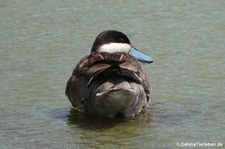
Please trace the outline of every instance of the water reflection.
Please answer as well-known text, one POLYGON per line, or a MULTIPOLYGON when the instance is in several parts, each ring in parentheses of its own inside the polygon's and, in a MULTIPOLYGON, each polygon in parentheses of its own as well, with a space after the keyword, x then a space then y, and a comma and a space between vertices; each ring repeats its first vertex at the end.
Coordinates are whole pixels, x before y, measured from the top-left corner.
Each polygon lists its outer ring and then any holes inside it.
POLYGON ((133 118, 123 118, 119 117, 115 118, 109 118, 93 117, 89 115, 79 112, 73 109, 72 108, 68 114, 68 120, 67 124, 70 129, 70 137, 76 141, 76 146, 81 146, 85 148, 99 148, 99 146, 106 148, 119 148, 122 146, 126 148, 133 148, 141 145, 139 141, 135 143, 135 140, 139 137, 141 141, 143 137, 151 131, 152 125, 152 115, 146 112, 139 115, 133 118))
POLYGON ((78 127, 86 129, 99 130, 111 128, 121 124, 126 124, 126 123, 139 125, 149 125, 150 127, 151 123, 152 117, 150 113, 146 112, 143 112, 135 117, 131 118, 124 118, 120 117, 112 118, 106 118, 91 116, 81 112, 79 112, 76 110, 72 108, 69 113, 68 116, 68 124, 69 126, 74 125, 78 126, 78 127))

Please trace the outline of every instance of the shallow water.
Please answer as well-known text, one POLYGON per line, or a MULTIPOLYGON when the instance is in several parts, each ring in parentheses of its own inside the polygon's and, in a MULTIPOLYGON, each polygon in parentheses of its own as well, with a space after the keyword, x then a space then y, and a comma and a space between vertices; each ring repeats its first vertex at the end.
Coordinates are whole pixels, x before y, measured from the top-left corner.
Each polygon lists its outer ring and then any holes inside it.
POLYGON ((205 142, 225 144, 225 137, 224 133, 225 127, 225 72, 225 0, 200 0, 196 1, 192 0, 181 1, 177 0, 129 1, 112 2, 59 0, 32 1, 14 1, 2 0, 0 4, 0 23, 1 27, 0 46, 0 71, 1 75, 0 90, 1 94, 0 103, 0 149, 13 148, 116 148, 186 148, 185 143, 205 142), (69 102, 64 93, 66 83, 77 61, 89 53, 92 43, 97 34, 106 29, 112 29, 119 30, 127 34, 134 46, 141 51, 149 54, 155 60, 153 64, 145 64, 144 67, 150 76, 152 84, 151 102, 146 113, 132 119, 103 119, 90 117, 72 110, 69 102))

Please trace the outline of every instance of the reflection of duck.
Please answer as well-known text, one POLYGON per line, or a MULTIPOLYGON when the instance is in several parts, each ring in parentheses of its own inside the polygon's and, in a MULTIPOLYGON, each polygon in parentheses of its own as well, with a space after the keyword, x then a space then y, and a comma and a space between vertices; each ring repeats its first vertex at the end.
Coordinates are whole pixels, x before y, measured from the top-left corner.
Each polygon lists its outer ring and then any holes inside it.
MULTIPOLYGON (((121 117, 118 117, 115 119, 110 118, 106 117, 93 117, 92 115, 88 115, 85 113, 80 112, 73 108, 72 108, 68 114, 67 112, 67 125, 71 127, 71 128, 75 128, 77 134, 77 127, 87 130, 103 130, 117 126, 116 129, 121 129, 124 131, 120 131, 121 135, 119 135, 119 136, 127 134, 135 134, 136 132, 140 133, 141 132, 145 132, 146 128, 150 128, 152 125, 152 113, 150 112, 142 112, 136 117, 129 118, 129 119, 121 117), (121 133, 123 132, 127 132, 125 134, 121 133)), ((111 132, 114 133, 114 131, 111 132)))
POLYGON ((126 122, 125 119, 121 118, 113 119, 105 117, 106 118, 98 117, 94 117, 90 115, 86 115, 85 113, 82 113, 78 111, 77 110, 72 108, 68 114, 67 116, 68 118, 68 125, 73 127, 75 125, 86 130, 88 129, 93 130, 100 130, 104 129, 111 128, 119 124, 120 123, 126 122))
POLYGON ((138 61, 149 63, 153 62, 152 58, 136 50, 131 44, 127 36, 120 32, 112 30, 107 30, 98 35, 95 40, 92 47, 91 54, 80 60, 67 83, 66 94, 73 106, 79 110, 84 111, 92 115, 112 117, 119 115, 120 116, 128 117, 133 116, 138 113, 144 108, 146 107, 149 101, 150 89, 150 83, 148 77, 141 67, 138 61))

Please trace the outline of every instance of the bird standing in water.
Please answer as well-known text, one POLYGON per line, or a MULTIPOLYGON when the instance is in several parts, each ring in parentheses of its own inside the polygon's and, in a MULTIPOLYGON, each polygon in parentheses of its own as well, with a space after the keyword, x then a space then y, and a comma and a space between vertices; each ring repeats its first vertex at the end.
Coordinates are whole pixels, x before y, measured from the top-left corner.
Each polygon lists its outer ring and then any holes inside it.
POLYGON ((113 117, 117 116, 130 117, 134 116, 146 108, 150 100, 150 83, 147 75, 142 68, 138 61, 145 63, 151 63, 153 62, 152 58, 140 52, 132 46, 127 36, 121 32, 113 30, 106 30, 99 34, 94 41, 90 54, 79 61, 70 78, 67 83, 66 89, 66 93, 72 105, 78 110, 86 112, 91 115, 106 117, 113 117))

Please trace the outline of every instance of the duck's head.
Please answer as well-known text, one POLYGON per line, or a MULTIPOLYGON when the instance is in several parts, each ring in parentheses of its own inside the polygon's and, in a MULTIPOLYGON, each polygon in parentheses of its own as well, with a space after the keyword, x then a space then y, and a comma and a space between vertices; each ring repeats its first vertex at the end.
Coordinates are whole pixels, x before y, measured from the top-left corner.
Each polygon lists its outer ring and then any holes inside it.
POLYGON ((127 36, 121 32, 113 30, 107 30, 105 31, 104 31, 97 36, 93 44, 92 48, 91 53, 97 52, 101 53, 102 52, 114 53, 121 52, 128 53, 139 61, 141 62, 148 63, 152 63, 153 61, 153 59, 145 54, 139 51, 131 45, 131 44, 127 36))

